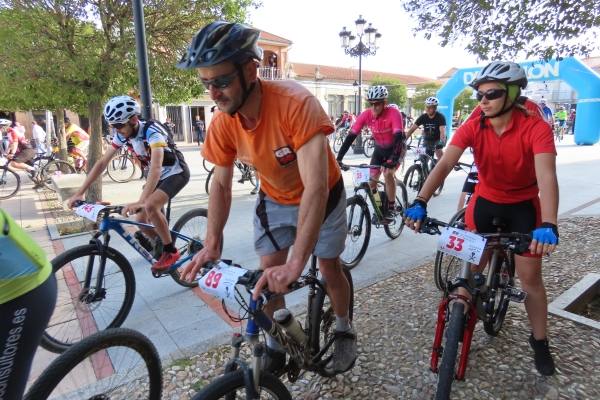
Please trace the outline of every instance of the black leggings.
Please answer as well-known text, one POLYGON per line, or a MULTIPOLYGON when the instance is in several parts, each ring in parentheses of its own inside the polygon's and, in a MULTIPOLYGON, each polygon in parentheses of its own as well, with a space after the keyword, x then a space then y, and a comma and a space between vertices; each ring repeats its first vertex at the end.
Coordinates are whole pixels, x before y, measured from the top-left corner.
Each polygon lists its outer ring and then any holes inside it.
POLYGON ((56 280, 53 273, 49 278, 41 285, 27 293, 6 303, 0 305, 0 400, 14 400, 21 399, 28 379, 33 358, 43 333, 55 307, 57 292, 56 280))

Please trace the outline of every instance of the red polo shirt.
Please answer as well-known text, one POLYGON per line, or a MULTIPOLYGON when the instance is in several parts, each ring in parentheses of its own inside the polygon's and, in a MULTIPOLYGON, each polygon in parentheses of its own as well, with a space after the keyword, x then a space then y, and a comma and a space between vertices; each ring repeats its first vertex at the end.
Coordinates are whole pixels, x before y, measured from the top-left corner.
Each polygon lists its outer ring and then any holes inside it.
POLYGON ((476 187, 476 193, 490 201, 500 203, 515 203, 537 197, 539 191, 535 172, 534 155, 542 153, 549 153, 556 154, 553 133, 548 123, 538 116, 528 116, 518 110, 514 110, 507 129, 500 136, 495 133, 488 120, 485 121, 485 127, 480 130, 480 121, 476 119, 469 120, 459 128, 453 136, 450 144, 463 149, 472 146, 474 153, 474 159, 479 171, 479 183, 476 187))

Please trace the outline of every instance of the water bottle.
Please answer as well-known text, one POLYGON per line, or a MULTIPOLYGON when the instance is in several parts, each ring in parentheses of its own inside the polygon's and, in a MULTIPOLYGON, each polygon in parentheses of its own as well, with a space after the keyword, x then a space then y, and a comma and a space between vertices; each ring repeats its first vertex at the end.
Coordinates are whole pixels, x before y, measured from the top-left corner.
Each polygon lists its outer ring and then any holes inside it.
POLYGON ((273 316, 274 320, 284 328, 287 334, 300 344, 305 343, 306 339, 306 335, 300 323, 292 314, 289 310, 285 309, 276 310, 273 316))
POLYGON ((373 196, 375 203, 378 208, 381 208, 382 204, 381 195, 380 197, 380 192, 377 190, 373 192, 373 196))

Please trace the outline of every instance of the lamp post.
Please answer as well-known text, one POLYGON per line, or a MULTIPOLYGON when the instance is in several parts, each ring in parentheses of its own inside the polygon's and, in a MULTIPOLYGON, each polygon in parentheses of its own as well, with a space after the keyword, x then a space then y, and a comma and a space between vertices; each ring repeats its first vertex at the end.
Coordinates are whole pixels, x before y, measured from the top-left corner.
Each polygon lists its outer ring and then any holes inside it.
MULTIPOLYGON (((378 48, 377 41, 382 36, 370 22, 365 30, 366 21, 360 14, 359 17, 355 22, 356 28, 356 36, 354 35, 344 27, 339 34, 341 45, 347 55, 359 58, 358 96, 357 115, 362 111, 362 56, 375 55, 378 48), (354 42, 358 37, 358 43, 354 44, 354 42), (365 39, 363 42, 363 36, 365 39)), ((360 136, 355 146, 355 153, 357 153, 357 148, 362 148, 360 136)))

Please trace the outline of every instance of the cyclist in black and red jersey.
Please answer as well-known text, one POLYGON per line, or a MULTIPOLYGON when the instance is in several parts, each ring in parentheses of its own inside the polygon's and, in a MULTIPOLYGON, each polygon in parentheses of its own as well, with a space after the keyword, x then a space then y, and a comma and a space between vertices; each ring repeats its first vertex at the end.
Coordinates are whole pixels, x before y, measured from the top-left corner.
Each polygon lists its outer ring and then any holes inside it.
POLYGON ((407 133, 407 137, 411 136, 418 127, 423 127, 423 144, 429 156, 434 157, 434 153, 438 160, 443 156, 443 150, 446 140, 446 121, 444 115, 438 112, 437 108, 439 104, 439 100, 435 97, 428 97, 425 101, 425 108, 426 112, 419 116, 407 133))

